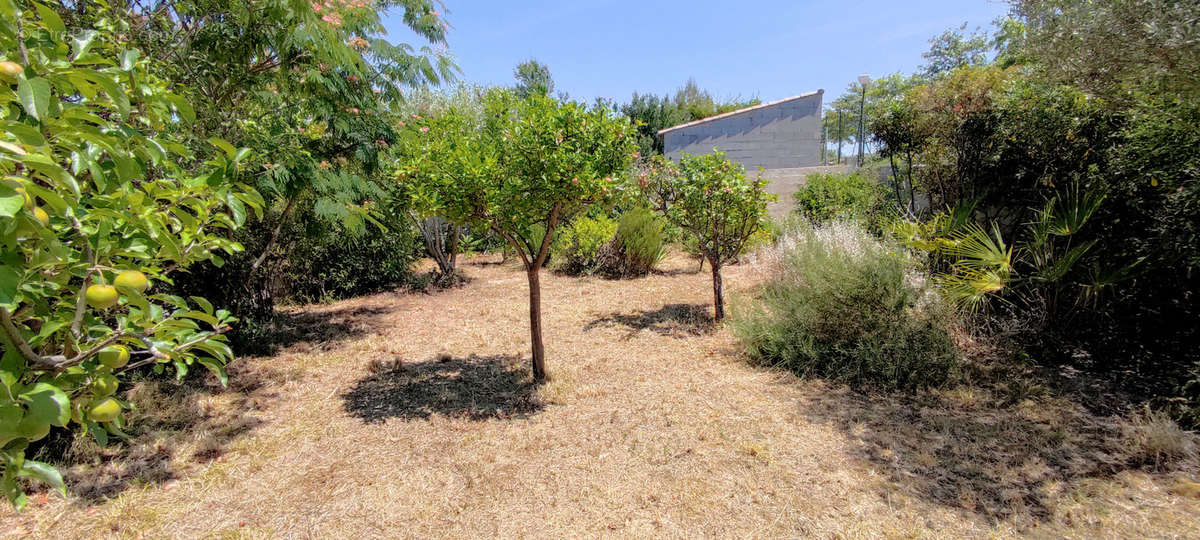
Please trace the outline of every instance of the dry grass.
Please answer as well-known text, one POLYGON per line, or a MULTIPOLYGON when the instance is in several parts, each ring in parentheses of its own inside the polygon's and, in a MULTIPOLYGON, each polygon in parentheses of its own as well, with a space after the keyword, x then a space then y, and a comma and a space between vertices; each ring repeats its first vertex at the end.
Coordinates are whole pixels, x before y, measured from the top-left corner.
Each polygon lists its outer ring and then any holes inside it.
MULTIPOLYGON (((0 530, 12 537, 94 538, 99 537, 713 537, 1196 537, 1200 502, 1187 488, 1197 480, 1194 460, 1142 470, 1121 450, 1123 430, 1117 419, 1092 417, 1076 404, 1051 396, 964 386, 910 397, 862 394, 745 365, 727 331, 708 322, 710 285, 691 260, 671 258, 668 272, 632 281, 543 276, 550 383, 536 388, 527 377, 526 289, 522 272, 482 261, 466 265, 469 285, 428 295, 387 293, 293 312, 297 328, 274 356, 239 360, 231 389, 191 389, 153 382, 141 390, 148 428, 130 447, 101 451, 72 470, 75 491, 69 499, 41 495, 23 515, 0 514, 0 530), (108 488, 80 490, 97 468, 120 480, 108 488)), ((730 288, 745 288, 756 275, 747 265, 728 269, 730 288)))

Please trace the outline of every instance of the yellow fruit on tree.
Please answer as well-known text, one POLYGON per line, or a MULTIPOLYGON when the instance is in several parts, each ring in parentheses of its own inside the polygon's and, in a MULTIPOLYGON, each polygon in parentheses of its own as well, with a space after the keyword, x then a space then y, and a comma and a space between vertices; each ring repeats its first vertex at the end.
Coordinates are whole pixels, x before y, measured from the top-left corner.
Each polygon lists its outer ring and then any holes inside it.
POLYGON ((104 374, 97 377, 93 382, 91 387, 92 393, 98 397, 104 397, 109 396, 116 392, 119 382, 116 377, 110 374, 104 374))
POLYGON ((45 210, 39 207, 35 207, 33 210, 33 214, 36 219, 44 226, 49 226, 50 217, 45 210))
POLYGON ((115 345, 104 348, 99 354, 99 360, 101 364, 112 369, 116 369, 124 366, 128 363, 130 356, 128 349, 124 346, 120 345, 115 345))
POLYGON ((33 205, 33 200, 24 186, 18 186, 12 189, 23 196, 25 206, 29 206, 33 205))
POLYGON ((113 280, 113 285, 127 287, 143 292, 149 288, 149 282, 146 276, 142 272, 134 270, 127 270, 119 273, 113 280))
POLYGON ((101 309, 106 309, 117 304, 119 296, 116 288, 110 285, 93 285, 88 287, 85 293, 85 297, 88 304, 94 308, 101 309))
POLYGON ((100 401, 91 407, 88 412, 89 418, 98 422, 109 422, 114 420, 121 413, 121 405, 114 399, 109 397, 100 401))
POLYGON ((7 81, 12 82, 16 81, 18 75, 22 73, 24 68, 19 64, 9 61, 0 62, 0 76, 7 81))

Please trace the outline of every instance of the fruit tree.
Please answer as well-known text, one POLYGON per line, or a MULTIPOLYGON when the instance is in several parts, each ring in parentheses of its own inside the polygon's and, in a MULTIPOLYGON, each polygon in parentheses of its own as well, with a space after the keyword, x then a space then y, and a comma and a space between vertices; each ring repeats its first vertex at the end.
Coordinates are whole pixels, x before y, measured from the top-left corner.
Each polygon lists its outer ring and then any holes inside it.
POLYGON ((638 181, 651 206, 661 212, 669 221, 694 238, 699 252, 710 264, 714 296, 714 320, 721 321, 724 317, 724 300, 721 270, 723 266, 738 256, 748 239, 764 225, 767 204, 774 196, 765 192, 766 181, 760 178, 748 179, 742 166, 727 160, 722 152, 716 151, 711 154, 696 156, 684 154, 677 165, 657 156, 647 164, 639 174, 638 181))
POLYGON ((521 99, 508 90, 494 89, 482 96, 484 107, 480 116, 456 107, 427 118, 415 113, 408 123, 410 143, 405 145, 399 175, 423 193, 437 193, 426 203, 438 206, 437 213, 461 224, 492 231, 506 240, 522 259, 529 286, 533 376, 538 381, 546 379, 545 358, 541 321, 540 269, 547 258, 556 227, 588 207, 616 194, 619 184, 614 178, 629 166, 635 148, 629 123, 602 107, 590 108, 575 102, 564 103, 541 94, 521 99), (545 234, 530 234, 536 229, 545 234))
POLYGON ((187 175, 178 165, 181 160, 204 161, 167 135, 194 116, 187 102, 165 90, 166 84, 152 75, 149 61, 116 37, 113 23, 97 24, 95 29, 69 32, 55 11, 36 3, 0 0, 0 54, 6 76, 0 83, 0 315, 0 468, 0 486, 14 506, 24 506, 23 478, 37 479, 63 490, 61 476, 50 466, 24 458, 28 444, 46 436, 52 427, 74 425, 105 443, 110 435, 123 436, 122 410, 130 406, 117 394, 120 373, 137 367, 172 368, 181 376, 198 362, 224 379, 223 364, 233 357, 222 336, 233 319, 200 297, 187 299, 155 291, 155 283, 169 283, 171 271, 201 260, 216 261, 241 248, 227 234, 262 206, 258 194, 236 182, 238 164, 248 153, 214 138, 216 150, 200 176, 187 175))

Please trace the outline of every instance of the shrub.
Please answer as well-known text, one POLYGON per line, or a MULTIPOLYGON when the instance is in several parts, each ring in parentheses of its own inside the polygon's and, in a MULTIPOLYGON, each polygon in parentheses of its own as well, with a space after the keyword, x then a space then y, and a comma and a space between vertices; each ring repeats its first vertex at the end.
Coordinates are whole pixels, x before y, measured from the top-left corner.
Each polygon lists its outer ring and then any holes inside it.
POLYGON ((873 228, 883 214, 886 196, 886 191, 882 184, 857 171, 850 174, 828 173, 818 173, 807 176, 805 183, 794 195, 796 205, 795 211, 814 223, 822 223, 835 219, 857 222, 873 228))
POLYGON ((767 278, 755 295, 735 305, 732 329, 756 363, 787 368, 802 376, 821 376, 853 384, 897 388, 912 388, 938 385, 946 380, 955 365, 958 353, 948 331, 951 312, 901 251, 870 236, 859 227, 839 222, 791 233, 759 259, 767 278))
POLYGON ((287 266, 283 271, 289 278, 288 298, 295 301, 325 301, 345 298, 379 291, 391 286, 407 283, 412 276, 412 266, 415 261, 419 242, 412 229, 401 226, 384 231, 373 227, 358 234, 341 231, 333 231, 320 237, 306 237, 297 242, 287 260, 287 266))
POLYGON ((665 253, 664 220, 645 208, 634 208, 621 216, 613 242, 613 246, 617 267, 603 269, 609 273, 625 276, 638 276, 647 274, 660 262, 665 253))
MULTIPOLYGON (((268 353, 277 303, 327 301, 375 292, 390 286, 411 282, 413 264, 420 248, 415 231, 399 218, 391 219, 397 225, 384 230, 370 224, 356 234, 339 225, 317 218, 308 204, 298 206, 294 217, 285 224, 281 238, 286 239, 272 246, 263 267, 253 274, 250 269, 253 259, 266 248, 271 224, 263 220, 250 221, 234 237, 247 251, 227 259, 221 266, 210 263, 192 265, 174 279, 172 284, 164 284, 164 291, 179 296, 200 295, 229 310, 240 320, 229 335, 238 354, 268 353)), ((384 209, 383 212, 400 212, 404 209, 384 209)))
POLYGON ((559 232, 554 242, 553 256, 559 263, 559 270, 571 274, 582 274, 595 272, 602 249, 614 236, 617 230, 617 223, 606 216, 600 216, 595 218, 583 217, 574 221, 559 232))

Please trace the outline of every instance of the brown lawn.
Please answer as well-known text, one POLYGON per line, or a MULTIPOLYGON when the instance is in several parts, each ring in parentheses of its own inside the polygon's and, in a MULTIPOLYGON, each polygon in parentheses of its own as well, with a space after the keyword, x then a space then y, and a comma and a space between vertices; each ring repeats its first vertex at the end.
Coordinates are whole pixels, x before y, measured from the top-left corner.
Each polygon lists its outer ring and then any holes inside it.
MULTIPOLYGON (((77 464, 69 467, 70 498, 37 493, 25 514, 0 513, 0 529, 7 537, 294 537, 298 538, 437 537, 763 537, 1200 537, 1200 500, 1178 489, 1196 476, 1195 466, 1132 467, 1113 419, 1092 417, 1070 401, 1039 394, 1009 400, 982 388, 959 387, 914 397, 868 395, 746 364, 726 328, 711 329, 709 273, 695 273, 695 261, 672 257, 661 275, 622 281, 547 275, 543 282, 551 384, 537 389, 528 379, 527 295, 523 273, 486 257, 465 265, 469 285, 432 294, 390 293, 288 311, 293 329, 275 355, 239 360, 227 390, 144 381, 134 389, 144 410, 133 418, 144 432, 131 445, 101 450, 76 443, 77 464)), ((747 265, 728 269, 730 290, 746 289, 756 274, 747 265)))

